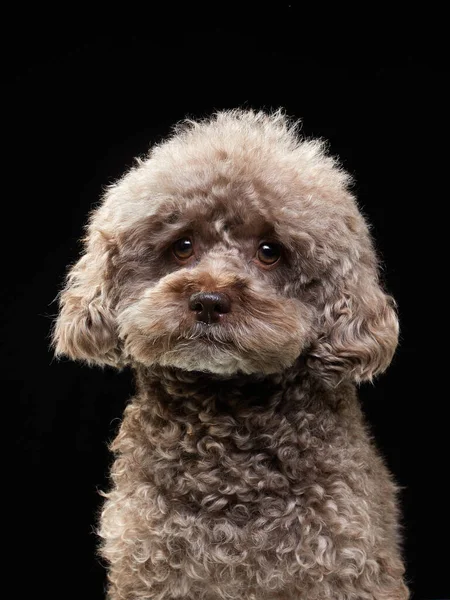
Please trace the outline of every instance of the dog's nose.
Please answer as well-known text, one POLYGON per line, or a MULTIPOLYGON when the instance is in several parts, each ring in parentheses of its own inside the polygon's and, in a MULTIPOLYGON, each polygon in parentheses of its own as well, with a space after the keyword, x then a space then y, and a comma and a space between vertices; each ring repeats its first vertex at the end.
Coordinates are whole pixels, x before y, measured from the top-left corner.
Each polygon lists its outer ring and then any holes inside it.
POLYGON ((191 295, 189 299, 189 308, 196 313, 196 320, 208 324, 218 322, 223 314, 231 311, 231 303, 229 299, 225 294, 216 292, 199 292, 191 295))

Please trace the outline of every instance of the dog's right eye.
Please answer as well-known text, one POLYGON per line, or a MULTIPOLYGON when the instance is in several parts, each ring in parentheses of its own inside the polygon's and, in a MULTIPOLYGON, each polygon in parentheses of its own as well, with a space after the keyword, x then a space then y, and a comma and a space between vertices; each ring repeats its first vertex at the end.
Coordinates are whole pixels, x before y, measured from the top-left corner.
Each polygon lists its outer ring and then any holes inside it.
POLYGON ((173 244, 173 252, 176 257, 180 260, 186 260, 193 255, 193 244, 190 238, 182 238, 178 240, 173 244))

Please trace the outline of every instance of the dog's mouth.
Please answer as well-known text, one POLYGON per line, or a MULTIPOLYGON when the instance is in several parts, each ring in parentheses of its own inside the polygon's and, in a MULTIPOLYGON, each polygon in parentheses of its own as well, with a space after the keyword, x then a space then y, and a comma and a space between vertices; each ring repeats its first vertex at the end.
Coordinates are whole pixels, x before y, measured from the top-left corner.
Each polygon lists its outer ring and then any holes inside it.
POLYGON ((222 322, 209 323, 198 322, 189 329, 190 330, 178 332, 177 340, 181 342, 190 341, 198 341, 202 343, 210 344, 214 343, 218 345, 222 344, 225 345, 233 344, 234 340, 233 336, 231 335, 230 328, 225 326, 222 322))

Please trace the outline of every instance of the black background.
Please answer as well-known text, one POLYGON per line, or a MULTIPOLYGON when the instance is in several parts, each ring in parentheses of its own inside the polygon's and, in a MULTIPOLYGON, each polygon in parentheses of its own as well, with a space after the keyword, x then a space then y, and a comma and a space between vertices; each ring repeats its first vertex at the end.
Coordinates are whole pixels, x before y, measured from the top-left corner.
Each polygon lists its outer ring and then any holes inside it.
POLYGON ((95 556, 95 522, 110 460, 106 442, 113 437, 126 401, 133 391, 132 375, 54 360, 48 347, 50 326, 57 309, 54 301, 69 263, 77 259, 85 216, 97 202, 105 185, 114 181, 141 154, 167 134, 172 124, 186 116, 202 117, 217 109, 237 107, 284 108, 288 114, 303 119, 303 134, 329 139, 330 150, 356 178, 355 192, 370 223, 384 267, 383 280, 400 305, 401 343, 391 368, 374 384, 361 387, 361 398, 378 446, 402 488, 407 574, 416 598, 449 598, 448 551, 448 453, 446 446, 445 365, 444 327, 447 310, 443 249, 447 238, 437 230, 445 223, 445 168, 437 165, 446 152, 442 103, 446 70, 435 34, 424 25, 407 36, 381 28, 365 43, 350 38, 345 50, 339 40, 324 49, 325 37, 316 23, 307 25, 295 7, 281 3, 264 25, 245 27, 237 18, 224 25, 219 15, 200 27, 193 14, 177 29, 168 20, 139 16, 135 22, 120 25, 92 24, 87 15, 66 16, 54 26, 42 12, 15 16, 4 56, 5 102, 3 113, 4 162, 2 199, 3 282, 1 296, 2 389, 6 391, 3 406, 8 409, 3 421, 4 445, 4 480, 11 507, 6 514, 5 530, 10 530, 11 579, 18 599, 32 596, 102 598, 104 570, 95 556), (312 30, 312 42, 306 39, 306 30, 312 30))

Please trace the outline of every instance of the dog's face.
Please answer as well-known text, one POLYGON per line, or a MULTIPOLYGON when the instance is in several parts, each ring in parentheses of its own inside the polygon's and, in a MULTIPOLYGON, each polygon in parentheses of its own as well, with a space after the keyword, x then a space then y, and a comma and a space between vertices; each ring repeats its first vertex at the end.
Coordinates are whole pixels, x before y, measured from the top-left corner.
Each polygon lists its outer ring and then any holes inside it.
POLYGON ((283 240, 275 227, 271 200, 256 198, 251 204, 242 185, 224 177, 220 182, 210 182, 207 189, 215 192, 196 193, 190 198, 179 198, 175 212, 163 203, 158 212, 132 230, 124 232, 118 241, 118 253, 115 265, 121 274, 115 285, 119 293, 117 316, 118 332, 126 356, 146 365, 159 364, 189 370, 198 370, 224 374, 280 371, 290 365, 313 339, 314 309, 298 294, 302 275, 293 247, 288 249, 291 240, 283 240))
POLYGON ((280 114, 270 117, 258 113, 220 113, 211 121, 186 128, 158 148, 109 191, 101 207, 92 216, 86 240, 86 253, 69 273, 67 285, 61 296, 62 311, 55 327, 56 352, 97 363, 159 365, 221 374, 282 372, 300 356, 327 381, 348 376, 358 381, 372 376, 388 366, 397 342, 397 323, 390 299, 378 285, 376 261, 366 225, 346 187, 347 178, 317 142, 299 142, 280 114))

